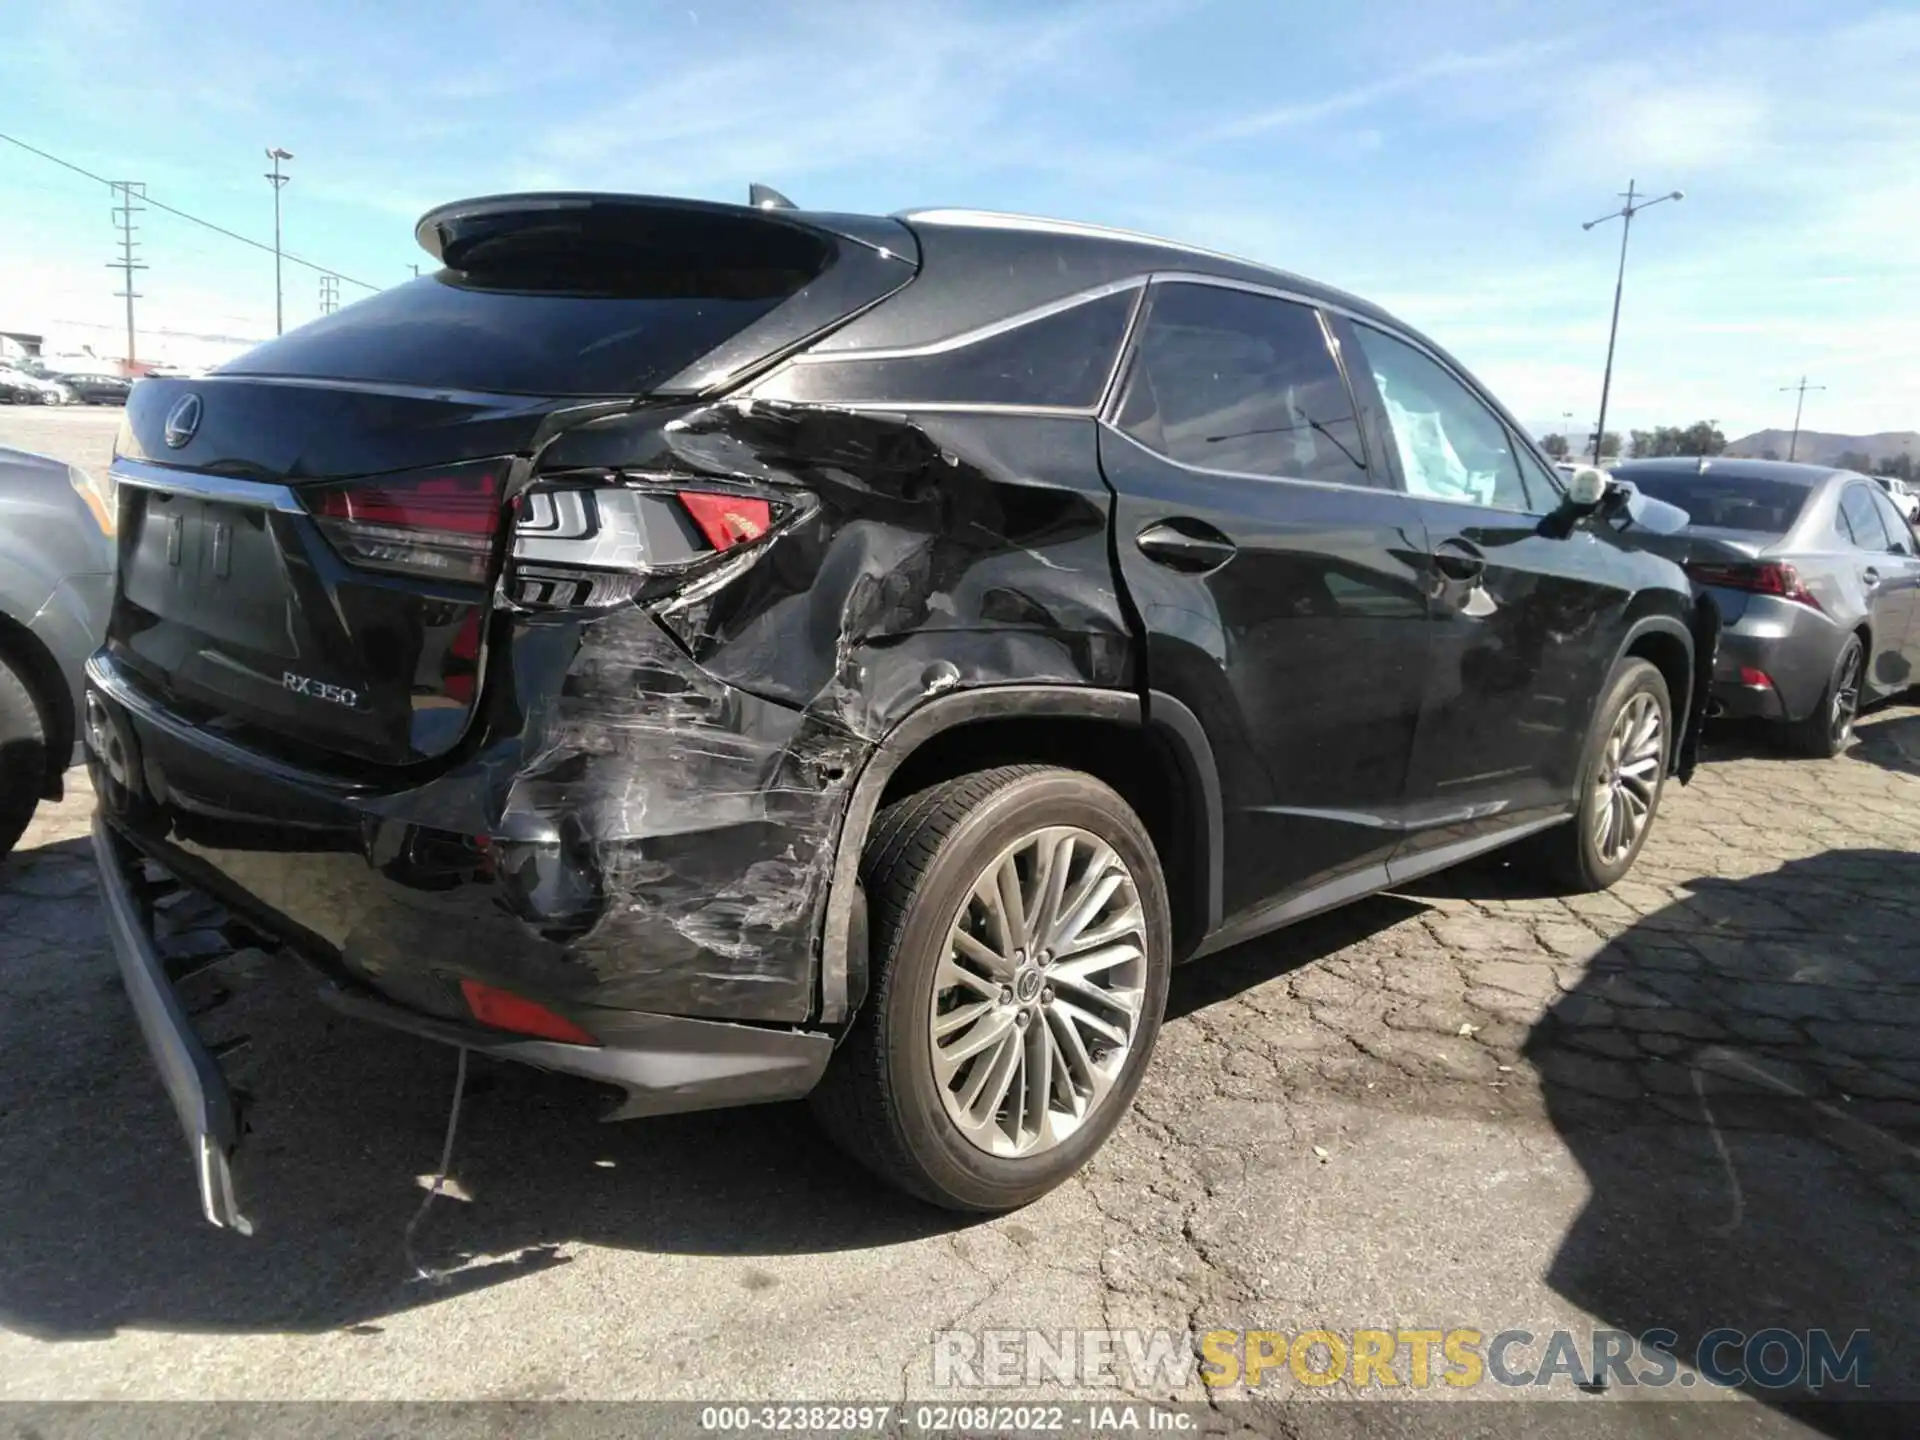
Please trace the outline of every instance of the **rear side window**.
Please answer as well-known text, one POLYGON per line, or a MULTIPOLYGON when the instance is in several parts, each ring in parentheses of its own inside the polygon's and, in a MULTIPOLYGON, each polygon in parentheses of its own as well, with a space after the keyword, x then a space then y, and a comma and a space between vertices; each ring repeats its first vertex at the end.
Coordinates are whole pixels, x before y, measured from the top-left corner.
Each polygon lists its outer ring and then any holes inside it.
POLYGON ((1310 306, 1216 286, 1169 282, 1155 287, 1118 420, 1119 428, 1143 445, 1181 463, 1212 470, 1355 485, 1370 484, 1351 395, 1329 349, 1319 317, 1310 306))
POLYGON ((646 392, 772 311, 830 265, 834 250, 824 238, 794 228, 640 209, 626 214, 587 210, 511 219, 461 241, 447 252, 448 268, 372 296, 255 348, 220 369, 227 374, 356 380, 450 389, 550 396, 626 395, 646 392))
POLYGON ((1885 492, 1873 494, 1873 500, 1890 537, 1890 549, 1895 553, 1910 555, 1915 553, 1912 527, 1896 504, 1885 492))
POLYGON ((1844 491, 1840 508, 1840 513, 1852 535, 1855 544, 1861 549, 1884 553, 1891 549, 1892 540, 1881 520, 1875 504, 1875 493, 1870 485, 1852 484, 1844 491))
POLYGON ((760 398, 808 402, 986 405, 1087 409, 1100 403, 1139 294, 1135 288, 1085 301, 1008 328, 965 336, 916 351, 862 359, 857 352, 842 352, 823 360, 800 359, 754 390, 760 398))

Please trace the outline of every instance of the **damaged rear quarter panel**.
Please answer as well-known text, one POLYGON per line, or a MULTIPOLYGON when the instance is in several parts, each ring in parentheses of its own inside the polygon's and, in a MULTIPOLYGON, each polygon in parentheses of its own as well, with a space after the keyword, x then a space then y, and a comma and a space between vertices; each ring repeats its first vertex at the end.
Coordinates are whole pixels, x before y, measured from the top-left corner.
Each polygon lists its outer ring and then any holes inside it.
POLYGON ((1076 416, 887 414, 727 402, 686 410, 640 410, 564 434, 542 459, 542 472, 616 471, 743 483, 807 498, 796 519, 718 585, 694 585, 687 598, 593 614, 569 612, 514 616, 514 684, 527 703, 524 759, 505 799, 496 856, 520 921, 596 977, 592 1003, 680 1014, 797 1022, 813 1012, 818 948, 840 821, 859 770, 877 742, 927 698, 961 688, 1020 682, 1126 688, 1133 684, 1131 641, 1111 574, 1106 491, 1095 466, 1093 421, 1076 416))

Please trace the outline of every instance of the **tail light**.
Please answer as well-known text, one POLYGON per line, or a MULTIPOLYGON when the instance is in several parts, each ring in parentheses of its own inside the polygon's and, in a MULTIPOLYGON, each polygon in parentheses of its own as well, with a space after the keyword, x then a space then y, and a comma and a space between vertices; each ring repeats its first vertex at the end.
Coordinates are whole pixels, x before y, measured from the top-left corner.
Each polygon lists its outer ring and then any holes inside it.
POLYGON ((329 542, 346 562, 363 568, 460 583, 483 583, 487 578, 502 515, 504 462, 489 462, 385 476, 302 492, 302 498, 329 542))
POLYGON ((1774 596, 1805 605, 1817 610, 1822 608, 1790 563, 1768 561, 1748 564, 1693 563, 1686 567, 1691 578, 1699 584, 1774 596))
POLYGON ((635 600, 649 600, 677 593, 725 555, 730 560, 766 541, 809 505, 811 498, 788 491, 774 497, 744 489, 687 489, 684 476, 596 474, 589 476, 556 476, 527 494, 514 524, 512 591, 517 602, 532 607, 599 608, 635 600))

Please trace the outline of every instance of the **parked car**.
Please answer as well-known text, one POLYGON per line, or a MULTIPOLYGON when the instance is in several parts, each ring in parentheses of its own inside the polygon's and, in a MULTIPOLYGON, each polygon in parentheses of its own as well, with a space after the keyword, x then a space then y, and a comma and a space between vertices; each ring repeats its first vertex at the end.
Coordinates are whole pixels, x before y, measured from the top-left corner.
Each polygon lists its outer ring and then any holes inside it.
POLYGON ((9 403, 45 404, 50 405, 67 403, 69 396, 65 389, 57 382, 37 376, 17 367, 0 367, 0 386, 4 386, 9 395, 9 403))
POLYGON ((40 404, 42 399, 41 391, 29 382, 31 378, 6 369, 0 369, 0 404, 40 404))
POLYGON ((1896 476, 1874 475, 1872 479, 1887 493, 1910 525, 1920 521, 1920 490, 1896 476))
POLYGON ((104 636, 114 566, 112 514, 101 486, 88 474, 46 457, 0 447, 0 861, 12 850, 41 800, 61 797, 65 769, 80 758, 77 724, 84 662, 104 636))
POLYGON ((1712 690, 1714 706, 1723 713, 1778 722, 1794 746, 1813 756, 1833 756, 1846 747, 1859 707, 1907 689, 1920 662, 1920 552, 1913 530, 1886 491, 1861 474, 1822 466, 1756 460, 1683 458, 1625 462, 1613 474, 1691 514, 1685 535, 1662 543, 1676 556, 1684 552, 1689 574, 1716 604, 1724 621, 1712 690))
POLYGON ((118 602, 87 691, 104 896, 127 988, 190 1135, 207 1218, 241 1227, 229 1163, 238 1132, 221 1073, 192 1032, 151 937, 152 862, 315 964, 337 1009, 404 1030, 620 1087, 619 1117, 812 1095, 826 1132, 886 1181, 946 1207, 994 1212, 1027 1203, 1080 1167, 1124 1115, 1159 1031, 1170 966, 1522 838, 1569 890, 1604 889, 1634 864, 1689 725, 1699 615, 1680 567, 1637 546, 1642 529, 1686 518, 1588 470, 1574 494, 1500 406, 1446 353, 1372 304, 1293 276, 1171 243, 1070 224, 948 210, 877 219, 647 198, 540 195, 468 201, 429 212, 417 234, 441 270, 320 319, 199 378, 137 385, 115 467, 125 526, 118 602))
POLYGON ((124 405, 133 381, 119 375, 95 372, 62 373, 56 378, 68 393, 72 403, 124 405))

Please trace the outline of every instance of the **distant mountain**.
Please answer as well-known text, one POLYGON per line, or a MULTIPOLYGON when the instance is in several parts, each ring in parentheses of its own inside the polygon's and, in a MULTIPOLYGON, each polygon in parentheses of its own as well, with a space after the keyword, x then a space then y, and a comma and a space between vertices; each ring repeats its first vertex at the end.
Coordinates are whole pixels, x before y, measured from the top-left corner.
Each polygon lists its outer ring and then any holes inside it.
MULTIPOLYGON (((1865 435, 1849 435, 1801 430, 1794 453, 1797 460, 1818 464, 1834 464, 1845 453, 1866 454, 1873 463, 1905 454, 1920 463, 1920 431, 1884 432, 1865 435)), ((1787 458, 1791 434, 1789 430, 1766 429, 1730 442, 1725 453, 1730 457, 1753 458, 1787 458)))

